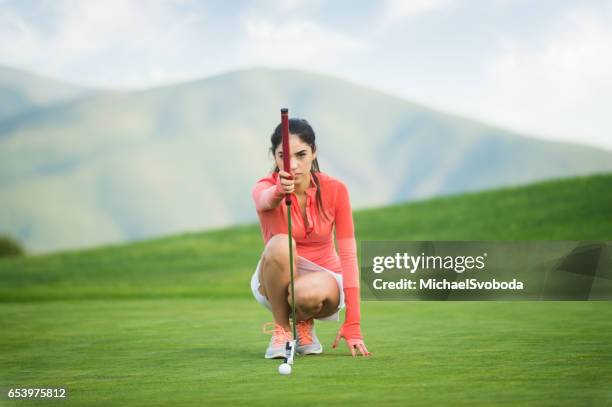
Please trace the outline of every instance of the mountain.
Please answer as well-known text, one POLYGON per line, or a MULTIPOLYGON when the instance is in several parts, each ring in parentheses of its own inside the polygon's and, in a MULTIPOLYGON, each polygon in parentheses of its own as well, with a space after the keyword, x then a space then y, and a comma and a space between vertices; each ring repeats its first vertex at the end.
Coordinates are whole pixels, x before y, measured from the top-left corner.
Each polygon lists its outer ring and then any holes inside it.
MULTIPOLYGON (((93 92, 89 89, 58 81, 4 66, 0 66, 0 122, 7 122, 10 117, 17 121, 29 120, 23 116, 29 113, 35 115, 40 109, 78 99, 93 92)), ((6 132, 6 128, 0 127, 0 134, 6 132)))
POLYGON ((0 120, 0 231, 18 238, 30 251, 37 252, 131 240, 183 231, 219 227, 256 220, 250 193, 254 183, 271 169, 274 162, 268 152, 270 135, 279 120, 279 107, 290 107, 290 116, 308 118, 317 133, 320 169, 347 182, 355 209, 551 178, 612 170, 612 152, 596 148, 544 141, 421 106, 335 78, 293 70, 252 69, 224 74, 197 81, 139 91, 89 92, 36 110, 20 119, 0 120))

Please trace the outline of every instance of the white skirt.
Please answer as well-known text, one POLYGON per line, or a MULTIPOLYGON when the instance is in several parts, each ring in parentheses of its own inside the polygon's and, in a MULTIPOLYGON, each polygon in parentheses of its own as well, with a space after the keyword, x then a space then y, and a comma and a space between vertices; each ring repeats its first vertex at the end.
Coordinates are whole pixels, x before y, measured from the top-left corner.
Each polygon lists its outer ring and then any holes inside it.
MULTIPOLYGON (((335 313, 330 316, 316 319, 323 321, 339 321, 339 311, 345 307, 342 275, 326 269, 312 262, 301 256, 297 256, 297 276, 312 272, 326 272, 331 274, 335 279, 337 283, 339 292, 339 306, 335 313)), ((253 295, 258 302, 271 311, 271 306, 267 298, 259 292, 259 274, 261 259, 258 262, 256 269, 251 278, 251 288, 253 295)))

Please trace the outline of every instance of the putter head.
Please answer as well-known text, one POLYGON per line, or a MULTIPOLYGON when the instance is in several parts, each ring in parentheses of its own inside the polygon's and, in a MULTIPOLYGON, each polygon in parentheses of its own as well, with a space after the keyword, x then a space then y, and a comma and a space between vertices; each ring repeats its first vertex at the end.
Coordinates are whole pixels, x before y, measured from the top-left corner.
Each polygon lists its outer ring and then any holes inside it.
POLYGON ((285 346, 286 354, 284 359, 284 363, 286 363, 290 365, 292 365, 294 361, 295 352, 296 348, 296 340, 286 341, 286 348, 285 346))

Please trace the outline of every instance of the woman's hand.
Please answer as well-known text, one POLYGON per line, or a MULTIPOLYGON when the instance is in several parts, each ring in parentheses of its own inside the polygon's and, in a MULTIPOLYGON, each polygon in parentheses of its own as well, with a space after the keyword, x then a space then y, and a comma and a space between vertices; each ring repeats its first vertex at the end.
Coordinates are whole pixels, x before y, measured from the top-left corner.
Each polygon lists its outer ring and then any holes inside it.
POLYGON ((294 192, 295 188, 295 182, 292 175, 284 171, 280 170, 279 171, 279 182, 284 194, 290 194, 294 192))
POLYGON ((373 356, 367 349, 363 340, 361 336, 359 324, 354 323, 350 324, 344 323, 339 330, 335 340, 331 348, 336 348, 341 338, 345 339, 353 357, 357 356, 356 355, 355 349, 359 350, 363 356, 373 356))

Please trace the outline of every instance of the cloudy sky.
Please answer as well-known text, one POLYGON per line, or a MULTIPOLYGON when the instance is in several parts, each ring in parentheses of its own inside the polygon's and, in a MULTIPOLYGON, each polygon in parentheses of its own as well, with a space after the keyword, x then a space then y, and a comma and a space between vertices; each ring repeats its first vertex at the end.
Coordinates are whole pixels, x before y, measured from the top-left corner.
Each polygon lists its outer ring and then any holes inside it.
POLYGON ((588 1, 544 0, 394 0, 374 2, 303 0, 276 1, 104 0, 0 0, 0 64, 20 68, 82 84, 116 88, 141 88, 200 78, 231 70, 256 66, 289 67, 330 74, 416 102, 545 138, 591 144, 612 149, 612 119, 609 113, 612 100, 612 0, 588 1))

